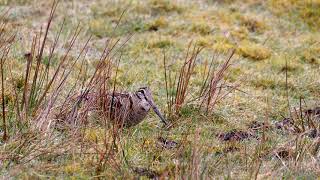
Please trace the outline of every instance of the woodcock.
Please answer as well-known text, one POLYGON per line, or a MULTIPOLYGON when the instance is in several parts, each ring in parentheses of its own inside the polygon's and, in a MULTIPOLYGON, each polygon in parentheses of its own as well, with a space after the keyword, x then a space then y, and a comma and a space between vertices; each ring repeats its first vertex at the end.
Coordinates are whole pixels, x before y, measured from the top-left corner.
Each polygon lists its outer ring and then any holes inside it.
POLYGON ((160 112, 153 99, 151 89, 147 87, 143 87, 134 92, 126 92, 122 93, 116 92, 112 93, 112 92, 107 93, 104 95, 98 95, 93 97, 89 95, 86 101, 91 101, 92 106, 94 110, 108 117, 112 122, 117 124, 123 127, 129 127, 134 126, 138 124, 143 121, 143 120, 147 115, 151 108, 153 110, 164 124, 167 125, 167 123, 164 117, 160 112))

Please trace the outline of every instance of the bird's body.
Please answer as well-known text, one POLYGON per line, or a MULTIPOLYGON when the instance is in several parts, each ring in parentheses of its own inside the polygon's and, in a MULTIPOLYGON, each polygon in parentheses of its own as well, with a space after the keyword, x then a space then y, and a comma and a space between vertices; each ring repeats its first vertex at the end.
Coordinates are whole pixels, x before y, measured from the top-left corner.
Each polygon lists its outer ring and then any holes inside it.
POLYGON ((150 88, 144 87, 134 92, 125 92, 121 93, 117 92, 97 93, 88 93, 83 100, 84 104, 88 105, 88 111, 93 112, 105 117, 115 124, 124 127, 129 127, 134 126, 138 124, 143 121, 143 120, 147 115, 151 108, 152 108, 162 121, 162 122, 166 124, 166 122, 164 118, 158 109, 153 100, 152 94, 150 88))
POLYGON ((106 94, 106 98, 99 101, 99 113, 103 113, 111 120, 115 123, 122 126, 129 127, 139 124, 147 115, 151 107, 149 103, 143 98, 140 99, 136 92, 130 93, 132 92, 128 93, 112 93, 106 94))

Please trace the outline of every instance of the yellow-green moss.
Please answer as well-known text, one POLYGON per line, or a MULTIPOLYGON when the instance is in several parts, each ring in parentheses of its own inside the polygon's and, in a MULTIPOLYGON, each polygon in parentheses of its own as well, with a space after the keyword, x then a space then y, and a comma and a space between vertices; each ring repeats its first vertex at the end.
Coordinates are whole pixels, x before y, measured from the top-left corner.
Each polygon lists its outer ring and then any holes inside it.
POLYGON ((270 62, 271 62, 272 68, 276 69, 280 71, 286 71, 286 70, 290 72, 295 71, 299 69, 301 65, 295 60, 297 59, 291 58, 286 58, 285 56, 281 55, 277 55, 273 57, 270 62))
POLYGON ((105 130, 101 128, 86 128, 84 138, 85 141, 94 142, 99 142, 104 138, 104 134, 105 130))
POLYGON ((304 50, 301 55, 301 59, 306 62, 312 64, 320 64, 320 46, 318 47, 311 47, 309 48, 304 50))
POLYGON ((198 23, 193 23, 191 26, 191 32, 197 33, 201 35, 206 35, 210 34, 212 30, 210 26, 205 22, 196 22, 198 23))
POLYGON ((110 23, 103 18, 97 18, 92 20, 91 20, 89 24, 89 30, 95 35, 99 37, 103 37, 108 35, 112 30, 112 27, 110 27, 110 23))
POLYGON ((234 48, 234 45, 226 41, 218 41, 214 43, 212 47, 214 51, 221 52, 227 52, 231 49, 234 48))
POLYGON ((236 28, 232 30, 231 31, 230 33, 233 38, 237 40, 243 40, 248 38, 248 36, 249 32, 248 32, 247 28, 243 27, 238 27, 240 28, 236 28))
POLYGON ((68 164, 63 167, 63 171, 67 174, 77 174, 77 175, 81 174, 83 170, 79 164, 71 163, 72 164, 68 164))
POLYGON ((0 0, 0 5, 14 5, 12 4, 16 5, 19 4, 17 5, 22 5, 27 3, 29 1, 27 0, 0 0))
POLYGON ((164 16, 161 16, 157 18, 149 23, 148 23, 147 27, 148 25, 148 30, 152 30, 156 31, 161 28, 165 28, 168 27, 169 22, 167 20, 164 16))
POLYGON ((214 40, 212 36, 201 36, 197 38, 196 41, 196 45, 203 47, 212 47, 213 43, 214 45, 214 40))
POLYGON ((237 67, 232 67, 234 68, 230 68, 229 71, 230 72, 228 76, 226 78, 232 82, 234 82, 240 79, 238 78, 245 73, 243 71, 241 68, 237 67))
POLYGON ((297 17, 303 22, 307 24, 310 28, 314 30, 318 30, 319 27, 320 29, 320 0, 269 0, 268 2, 270 10, 276 14, 279 15, 288 15, 293 21, 297 21, 295 17, 297 17))
POLYGON ((271 50, 262 45, 253 42, 247 41, 243 41, 239 44, 238 53, 241 55, 246 58, 249 58, 253 60, 263 60, 269 58, 271 55, 271 50))
POLYGON ((149 5, 153 12, 158 13, 165 13, 176 12, 181 13, 183 10, 184 9, 172 0, 151 0, 149 3, 149 5))
POLYGON ((162 40, 151 40, 151 42, 149 44, 149 48, 166 48, 174 45, 174 42, 169 39, 164 39, 162 40))
MULTIPOLYGON (((15 99, 15 95, 13 90, 11 88, 9 89, 5 89, 4 94, 4 100, 5 104, 11 104, 13 103, 15 99)), ((2 104, 2 98, 0 98, 0 104, 2 104)), ((0 96, 2 94, 1 90, 0 92, 0 96)))
POLYGON ((235 47, 234 46, 234 45, 226 36, 222 35, 216 35, 218 36, 214 36, 214 41, 212 47, 213 50, 219 52, 226 52, 235 47))
POLYGON ((289 82, 286 84, 285 78, 281 78, 269 76, 263 76, 265 77, 259 76, 251 80, 251 84, 255 87, 257 88, 268 89, 285 89, 287 86, 290 89, 295 89, 295 86, 290 82, 289 82))
POLYGON ((209 35, 205 36, 201 36, 196 39, 196 45, 203 47, 209 48, 217 52, 226 52, 233 48, 234 48, 234 46, 226 37, 222 36, 214 36, 209 35))
POLYGON ((240 21, 242 26, 246 27, 248 31, 252 32, 256 32, 260 33, 264 32, 267 27, 265 23, 263 21, 256 19, 258 18, 252 17, 253 16, 255 15, 253 15, 251 16, 244 16, 240 16, 240 21))

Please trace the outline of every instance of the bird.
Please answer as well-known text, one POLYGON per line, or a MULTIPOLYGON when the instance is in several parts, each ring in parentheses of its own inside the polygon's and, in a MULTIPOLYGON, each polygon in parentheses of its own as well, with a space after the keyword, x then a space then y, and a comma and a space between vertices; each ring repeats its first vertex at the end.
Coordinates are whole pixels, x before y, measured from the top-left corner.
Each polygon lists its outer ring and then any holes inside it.
POLYGON ((73 96, 69 102, 74 102, 69 105, 62 105, 60 112, 56 118, 61 122, 65 122, 73 124, 77 124, 77 119, 81 119, 81 113, 75 116, 73 115, 78 106, 79 99, 82 99, 82 105, 89 116, 93 114, 98 114, 98 117, 105 117, 104 120, 107 119, 111 121, 114 124, 121 128, 123 127, 128 128, 136 125, 142 122, 145 118, 151 109, 152 109, 164 124, 168 126, 168 123, 158 108, 153 99, 151 88, 147 87, 141 87, 137 90, 132 92, 117 92, 113 91, 101 92, 92 92, 85 94, 77 95, 73 96))

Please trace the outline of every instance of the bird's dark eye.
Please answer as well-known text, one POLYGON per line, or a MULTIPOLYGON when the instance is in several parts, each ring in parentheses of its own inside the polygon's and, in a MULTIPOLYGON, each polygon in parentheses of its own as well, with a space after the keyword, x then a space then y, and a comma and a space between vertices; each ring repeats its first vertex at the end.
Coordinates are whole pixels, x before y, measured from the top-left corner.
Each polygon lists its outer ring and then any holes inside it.
POLYGON ((139 90, 138 92, 145 96, 145 90, 141 89, 143 90, 139 90))
POLYGON ((136 96, 140 99, 144 98, 144 96, 143 92, 138 91, 137 93, 136 91, 136 96))

